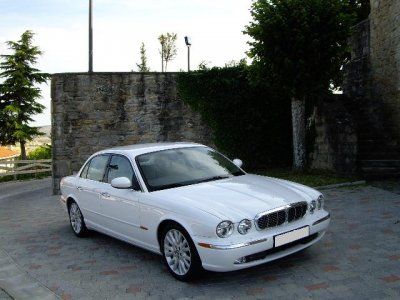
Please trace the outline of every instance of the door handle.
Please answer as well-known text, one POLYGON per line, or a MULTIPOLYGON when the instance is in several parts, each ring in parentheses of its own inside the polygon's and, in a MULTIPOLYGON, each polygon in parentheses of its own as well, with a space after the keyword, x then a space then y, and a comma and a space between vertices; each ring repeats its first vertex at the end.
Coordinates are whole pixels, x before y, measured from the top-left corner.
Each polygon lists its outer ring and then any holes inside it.
POLYGON ((76 189, 82 191, 84 189, 80 186, 79 186, 75 188, 78 188, 76 189))
POLYGON ((101 196, 105 197, 106 198, 110 197, 110 195, 106 192, 101 192, 101 196))

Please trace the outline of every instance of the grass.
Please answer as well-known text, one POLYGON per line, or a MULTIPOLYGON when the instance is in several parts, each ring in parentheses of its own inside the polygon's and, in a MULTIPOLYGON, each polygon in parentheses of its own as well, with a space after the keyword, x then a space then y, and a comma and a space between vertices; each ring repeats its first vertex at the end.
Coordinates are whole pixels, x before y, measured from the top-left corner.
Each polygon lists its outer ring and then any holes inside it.
MULTIPOLYGON (((16 176, 16 180, 23 180, 40 179, 45 178, 51 176, 51 172, 43 172, 41 173, 37 173, 35 177, 35 174, 20 174, 16 176)), ((5 182, 14 181, 15 180, 13 175, 6 175, 8 176, 4 176, 0 177, 0 184, 1 182, 5 182)))
POLYGON ((272 177, 283 179, 295 182, 309 186, 314 187, 349 182, 356 181, 359 179, 356 177, 352 177, 340 176, 332 172, 324 170, 309 170, 302 172, 297 172, 292 170, 286 169, 271 169, 264 171, 256 172, 257 174, 272 177))

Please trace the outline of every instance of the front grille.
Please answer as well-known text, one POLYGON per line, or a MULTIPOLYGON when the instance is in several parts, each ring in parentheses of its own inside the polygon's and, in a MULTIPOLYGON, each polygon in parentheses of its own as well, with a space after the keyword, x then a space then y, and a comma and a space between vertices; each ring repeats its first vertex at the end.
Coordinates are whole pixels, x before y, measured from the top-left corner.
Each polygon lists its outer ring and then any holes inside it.
POLYGON ((287 222, 291 222, 303 218, 307 211, 307 202, 297 202, 281 209, 276 210, 270 213, 263 214, 255 220, 258 228, 261 230, 264 229, 278 226, 284 224, 287 220, 287 222))
POLYGON ((307 203, 305 202, 299 202, 291 205, 291 206, 288 210, 288 222, 293 222, 291 221, 297 220, 301 218, 306 214, 307 208, 307 203))

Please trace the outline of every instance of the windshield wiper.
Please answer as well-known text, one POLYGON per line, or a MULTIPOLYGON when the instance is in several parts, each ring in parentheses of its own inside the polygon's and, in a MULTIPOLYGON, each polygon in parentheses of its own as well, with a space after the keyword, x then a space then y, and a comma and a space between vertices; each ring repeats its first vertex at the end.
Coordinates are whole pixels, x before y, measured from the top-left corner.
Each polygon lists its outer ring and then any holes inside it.
POLYGON ((179 187, 185 186, 185 184, 177 183, 172 183, 174 184, 169 184, 156 187, 152 189, 152 191, 156 191, 161 190, 174 188, 179 187))
POLYGON ((208 178, 197 181, 196 183, 200 183, 213 181, 223 179, 229 178, 231 176, 225 175, 218 175, 220 176, 215 176, 208 178))
POLYGON ((231 176, 225 175, 218 175, 220 176, 215 176, 208 178, 202 179, 202 180, 186 182, 182 183, 174 183, 160 186, 153 188, 149 189, 152 191, 156 191, 160 190, 169 189, 191 185, 199 183, 207 182, 217 180, 229 178, 231 176))

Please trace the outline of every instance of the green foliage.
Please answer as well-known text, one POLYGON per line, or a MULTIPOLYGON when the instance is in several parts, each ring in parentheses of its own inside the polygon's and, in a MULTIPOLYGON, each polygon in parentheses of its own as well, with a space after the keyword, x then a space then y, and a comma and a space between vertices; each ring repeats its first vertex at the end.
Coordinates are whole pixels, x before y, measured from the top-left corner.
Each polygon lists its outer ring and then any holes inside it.
POLYGON ((349 3, 350 8, 350 12, 354 13, 357 17, 356 16, 355 22, 360 22, 368 18, 368 17, 370 13, 370 0, 350 0, 349 3))
POLYGON ((145 45, 142 41, 142 43, 140 49, 141 60, 139 64, 136 64, 138 68, 139 72, 150 72, 150 70, 147 64, 147 59, 145 45))
POLYGON ((25 152, 24 146, 26 141, 32 140, 34 136, 41 135, 37 128, 29 126, 33 115, 41 113, 45 107, 36 101, 41 97, 41 90, 34 85, 46 82, 50 75, 42 72, 32 66, 37 63, 38 58, 42 53, 38 47, 32 45, 33 35, 32 31, 26 31, 22 35, 20 40, 16 42, 8 40, 7 44, 12 52, 10 55, 1 55, 2 61, 0 64, 1 76, 4 80, 0 85, 0 143, 5 144, 14 143, 18 141, 21 143, 21 152, 23 157, 25 152))
POLYGON ((27 157, 30 160, 51 159, 52 157, 52 146, 50 145, 43 145, 30 152, 27 157))
POLYGON ((168 63, 171 61, 176 57, 177 53, 176 40, 177 42, 177 34, 175 33, 167 33, 159 36, 159 41, 161 45, 160 55, 161 53, 162 57, 163 63, 163 66, 165 62, 165 72, 167 69, 168 63))
POLYGON ((291 137, 290 102, 279 90, 267 84, 252 84, 249 79, 250 69, 242 62, 232 67, 205 69, 187 73, 180 73, 178 77, 178 93, 182 100, 190 105, 194 110, 199 112, 207 125, 212 129, 214 142, 218 149, 226 154, 231 158, 239 157, 244 161, 247 170, 264 169, 268 166, 289 165, 291 158, 291 137))
POLYGON ((253 4, 251 10, 253 21, 246 28, 244 33, 251 37, 249 56, 253 59, 253 63, 257 65, 262 78, 267 74, 272 74, 273 81, 288 93, 288 97, 294 97, 298 99, 307 99, 314 95, 318 96, 333 87, 340 87, 342 80, 341 68, 349 56, 347 42, 354 19, 353 15, 349 12, 348 1, 342 0, 256 0, 253 4))

